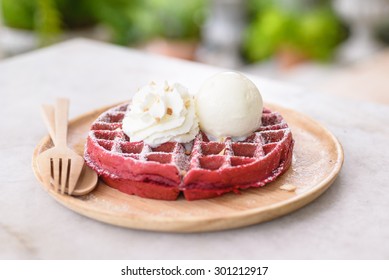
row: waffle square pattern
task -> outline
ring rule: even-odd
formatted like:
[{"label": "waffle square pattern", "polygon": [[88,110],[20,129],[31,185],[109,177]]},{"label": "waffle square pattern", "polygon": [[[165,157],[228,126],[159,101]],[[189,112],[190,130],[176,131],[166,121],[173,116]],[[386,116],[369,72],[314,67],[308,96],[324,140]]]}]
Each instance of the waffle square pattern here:
[{"label": "waffle square pattern", "polygon": [[128,107],[128,103],[111,109],[101,114],[92,125],[88,135],[84,157],[88,165],[95,170],[106,184],[125,193],[153,199],[174,200],[182,193],[187,200],[205,199],[219,196],[228,192],[238,193],[243,189],[262,186],[273,181],[287,170],[291,164],[294,141],[289,127],[280,114],[264,108],[262,118],[262,125],[253,133],[242,141],[234,141],[228,137],[223,142],[210,141],[204,133],[200,132],[191,143],[168,142],[153,148],[142,142],[131,142],[128,136],[122,132],[122,122]]}]

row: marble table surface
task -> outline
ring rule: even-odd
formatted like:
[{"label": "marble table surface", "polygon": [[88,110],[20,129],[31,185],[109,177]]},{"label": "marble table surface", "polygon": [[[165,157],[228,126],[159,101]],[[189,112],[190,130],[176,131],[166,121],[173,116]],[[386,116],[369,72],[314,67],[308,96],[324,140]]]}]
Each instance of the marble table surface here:
[{"label": "marble table surface", "polygon": [[34,177],[31,165],[32,152],[36,144],[47,133],[39,113],[40,104],[54,101],[56,97],[64,96],[71,99],[70,118],[102,106],[129,99],[136,89],[153,79],[165,79],[182,83],[195,92],[203,80],[222,69],[209,66],[150,55],[101,43],[78,39],[0,62],[1,129],[0,146],[1,161],[0,166],[0,259],[389,259],[389,253],[389,106],[324,95],[258,77],[250,76],[260,89],[265,100],[300,111],[319,121],[337,136],[344,148],[345,160],[343,168],[338,178],[329,190],[312,203],[297,211],[272,221],[239,229],[208,233],[184,234],[151,232],[121,228],[98,222],[77,214],[60,205],[45,192]]}]

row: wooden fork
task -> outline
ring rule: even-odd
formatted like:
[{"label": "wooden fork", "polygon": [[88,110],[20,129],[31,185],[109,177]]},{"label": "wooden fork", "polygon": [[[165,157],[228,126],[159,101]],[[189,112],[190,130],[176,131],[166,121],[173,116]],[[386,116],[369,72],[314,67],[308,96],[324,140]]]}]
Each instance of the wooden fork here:
[{"label": "wooden fork", "polygon": [[48,186],[53,185],[55,191],[65,195],[65,190],[70,195],[73,193],[78,179],[81,173],[84,163],[84,161],[82,157],[67,147],[67,137],[68,115],[69,100],[62,98],[56,101],[55,110],[55,132],[49,129],[50,135],[54,134],[53,140],[55,147],[47,150],[40,154],[37,159],[38,166],[44,182]]}]

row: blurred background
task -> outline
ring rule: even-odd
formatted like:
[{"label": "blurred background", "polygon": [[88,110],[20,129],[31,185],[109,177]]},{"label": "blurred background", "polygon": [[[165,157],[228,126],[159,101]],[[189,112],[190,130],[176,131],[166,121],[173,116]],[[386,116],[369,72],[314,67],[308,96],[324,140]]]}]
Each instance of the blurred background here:
[{"label": "blurred background", "polygon": [[[384,58],[389,41],[389,0],[189,0],[183,1],[161,0],[0,0],[0,60],[75,37],[87,37],[149,52],[230,68],[263,76],[315,88],[322,88],[329,80],[336,85],[338,74],[347,79],[349,74],[346,70],[361,72],[369,70],[370,76],[383,75],[382,70],[388,70],[389,58]],[[371,61],[385,63],[385,68],[374,68]],[[342,87],[334,87],[331,92],[343,91]],[[344,81],[338,84],[345,85]]]}]

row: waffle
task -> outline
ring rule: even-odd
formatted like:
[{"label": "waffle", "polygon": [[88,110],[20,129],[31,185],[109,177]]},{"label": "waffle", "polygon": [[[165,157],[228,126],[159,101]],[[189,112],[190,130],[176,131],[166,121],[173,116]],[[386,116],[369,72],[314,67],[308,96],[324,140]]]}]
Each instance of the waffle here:
[{"label": "waffle", "polygon": [[187,200],[194,200],[215,197],[228,192],[234,192],[251,187],[260,187],[274,180],[288,169],[291,163],[293,147],[294,143],[290,129],[280,114],[264,108],[261,127],[251,135],[242,141],[234,141],[230,138],[226,138],[223,142],[210,141],[204,133],[200,132],[191,143],[183,144],[175,142],[168,142],[156,147],[152,147],[142,142],[131,142],[121,129],[123,119],[127,110],[128,104],[124,104],[104,112],[92,125],[88,135],[84,157],[88,165],[95,170],[106,184],[128,194],[132,194],[147,198],[166,200],[176,200],[181,191]]}]

